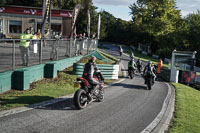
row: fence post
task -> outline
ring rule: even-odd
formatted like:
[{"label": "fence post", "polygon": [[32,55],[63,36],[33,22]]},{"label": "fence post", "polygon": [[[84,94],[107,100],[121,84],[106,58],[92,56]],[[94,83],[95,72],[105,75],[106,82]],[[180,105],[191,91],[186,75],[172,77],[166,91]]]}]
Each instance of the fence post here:
[{"label": "fence post", "polygon": [[90,37],[88,40],[87,49],[87,54],[89,54],[89,50],[91,41]]},{"label": "fence post", "polygon": [[55,44],[56,57],[56,60],[58,60],[59,53],[58,52],[59,44],[60,40],[55,40],[57,41],[57,45]]},{"label": "fence post", "polygon": [[39,49],[39,63],[42,64],[42,53],[43,41],[45,40],[41,39],[40,41],[41,41]]},{"label": "fence post", "polygon": [[94,50],[97,50],[99,44],[99,40],[97,38],[96,49]]},{"label": "fence post", "polygon": [[13,44],[12,53],[12,70],[15,70],[15,40],[13,40]]},{"label": "fence post", "polygon": [[70,39],[69,50],[69,57],[71,57],[71,53],[72,47],[71,49],[73,41],[73,40],[72,36]]}]

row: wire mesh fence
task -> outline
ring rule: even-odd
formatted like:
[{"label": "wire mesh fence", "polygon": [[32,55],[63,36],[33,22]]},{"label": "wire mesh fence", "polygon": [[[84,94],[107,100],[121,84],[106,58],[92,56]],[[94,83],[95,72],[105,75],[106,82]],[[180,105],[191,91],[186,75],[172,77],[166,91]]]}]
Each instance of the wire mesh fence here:
[{"label": "wire mesh fence", "polygon": [[94,39],[86,39],[82,40],[70,39],[58,39],[60,40],[52,39],[39,40],[27,39],[22,39],[29,43],[29,47],[24,47],[20,45],[20,39],[3,39],[1,40],[0,41],[0,72],[8,71],[10,70],[14,70],[18,68],[40,64],[43,64],[47,62],[59,60],[66,58],[69,58],[81,55],[85,55],[90,53],[97,49],[98,44],[98,40]]}]

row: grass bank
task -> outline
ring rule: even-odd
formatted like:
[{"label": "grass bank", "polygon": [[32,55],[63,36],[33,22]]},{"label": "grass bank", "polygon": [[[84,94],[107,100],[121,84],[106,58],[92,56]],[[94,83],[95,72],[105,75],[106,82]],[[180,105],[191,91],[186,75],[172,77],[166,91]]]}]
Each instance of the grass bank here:
[{"label": "grass bank", "polygon": [[181,84],[172,83],[176,89],[176,94],[175,107],[175,111],[174,116],[171,123],[170,128],[168,132],[171,133],[199,133],[200,131],[200,91],[196,90],[195,89],[185,85]]}]

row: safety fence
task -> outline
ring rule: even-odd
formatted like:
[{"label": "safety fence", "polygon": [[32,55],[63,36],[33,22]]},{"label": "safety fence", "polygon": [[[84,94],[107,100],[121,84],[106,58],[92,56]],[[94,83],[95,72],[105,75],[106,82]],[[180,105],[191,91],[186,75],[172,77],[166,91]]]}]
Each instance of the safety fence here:
[{"label": "safety fence", "polygon": [[[5,72],[10,70],[14,70],[18,68],[23,68],[27,66],[31,66],[41,64],[52,61],[55,61],[67,58],[75,57],[80,55],[84,55],[88,54],[92,52],[97,48],[98,44],[98,40],[94,39],[85,39],[81,40],[71,39],[43,39],[39,40],[33,39],[0,39],[0,72]],[[24,40],[30,43],[29,47],[25,48],[24,48],[20,46],[20,40]]]},{"label": "safety fence", "polygon": [[66,68],[73,65],[73,63],[75,63],[80,60],[83,56],[81,55],[82,56],[71,57],[73,58],[68,58],[57,61],[49,62],[45,64],[41,64],[17,69],[14,71],[1,72],[0,75],[0,93],[2,93],[8,91],[12,89],[21,90],[26,90],[30,88],[30,84],[33,82],[37,81],[44,78],[55,78],[57,75],[59,71],[61,71]]},{"label": "safety fence", "polygon": [[[119,65],[110,65],[100,64],[96,64],[96,65],[101,72],[104,78],[107,79],[118,79],[119,69]],[[74,74],[78,76],[79,77],[81,77],[83,75],[84,67],[85,64],[83,63],[75,63],[73,66],[73,68]]]}]

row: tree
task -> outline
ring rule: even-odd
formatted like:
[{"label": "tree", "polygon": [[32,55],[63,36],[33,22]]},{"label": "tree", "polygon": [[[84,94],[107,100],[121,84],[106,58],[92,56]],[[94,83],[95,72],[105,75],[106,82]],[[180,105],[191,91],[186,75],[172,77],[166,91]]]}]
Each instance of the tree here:
[{"label": "tree", "polygon": [[[199,40],[200,34],[200,10],[196,10],[198,11],[195,13],[190,14],[185,18],[187,23],[189,27],[189,31],[186,38],[187,38],[188,42],[187,49],[191,51],[197,51],[197,56],[199,57],[200,55],[200,38]],[[200,58],[198,58],[197,59],[197,64],[200,65]]]},{"label": "tree", "polygon": [[180,11],[176,9],[174,0],[150,0],[152,1],[146,0],[137,0],[137,2],[129,6],[130,10],[131,8],[131,13],[133,21],[143,31],[147,33],[150,38],[147,39],[153,39],[151,40],[147,40],[147,42],[149,42],[152,47],[153,52],[156,52],[158,49],[163,47],[163,46],[167,46],[165,44],[162,46],[162,44],[163,36],[167,36],[175,31],[176,31],[179,26],[176,22],[181,18],[180,13]]}]

